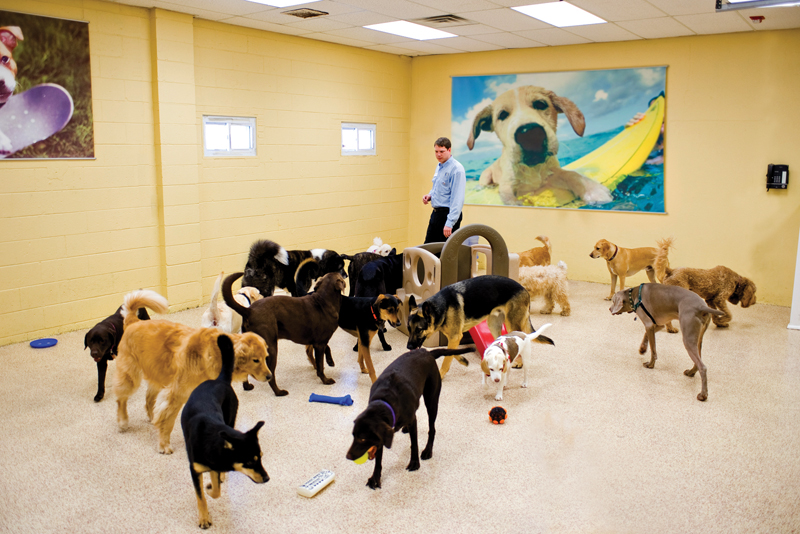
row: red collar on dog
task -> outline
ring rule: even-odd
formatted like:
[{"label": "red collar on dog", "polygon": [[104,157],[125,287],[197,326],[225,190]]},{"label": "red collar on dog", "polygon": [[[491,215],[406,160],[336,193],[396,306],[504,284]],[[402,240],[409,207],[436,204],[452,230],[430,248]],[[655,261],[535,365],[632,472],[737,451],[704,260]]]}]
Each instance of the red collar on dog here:
[{"label": "red collar on dog", "polygon": [[376,316],[375,310],[374,308],[376,304],[378,304],[377,300],[370,308],[371,314],[372,312],[373,317],[376,322],[379,320],[377,314]]},{"label": "red collar on dog", "polygon": [[616,244],[615,246],[615,251],[611,258],[610,257],[609,261],[613,261],[617,254],[619,250],[619,248]]}]

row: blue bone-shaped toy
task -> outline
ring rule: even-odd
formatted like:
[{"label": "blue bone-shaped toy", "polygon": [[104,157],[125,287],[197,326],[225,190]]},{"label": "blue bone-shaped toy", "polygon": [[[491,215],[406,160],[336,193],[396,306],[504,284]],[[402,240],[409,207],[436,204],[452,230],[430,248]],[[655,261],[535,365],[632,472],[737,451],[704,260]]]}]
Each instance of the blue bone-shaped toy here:
[{"label": "blue bone-shaped toy", "polygon": [[349,394],[341,397],[335,397],[322,395],[318,395],[314,393],[312,393],[309,398],[309,402],[317,402],[333,404],[338,404],[344,406],[350,406],[353,404],[353,400]]}]

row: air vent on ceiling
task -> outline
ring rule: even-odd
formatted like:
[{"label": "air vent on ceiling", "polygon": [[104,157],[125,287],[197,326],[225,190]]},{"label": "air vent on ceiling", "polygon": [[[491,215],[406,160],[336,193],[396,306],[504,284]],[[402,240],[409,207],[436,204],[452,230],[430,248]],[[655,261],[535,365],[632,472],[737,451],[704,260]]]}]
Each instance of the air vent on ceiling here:
[{"label": "air vent on ceiling", "polygon": [[313,9],[303,8],[282,12],[282,14],[293,16],[304,19],[312,18],[327,15],[330,13],[326,12]]},{"label": "air vent on ceiling", "polygon": [[446,15],[442,15],[429,17],[415,20],[414,22],[420,23],[426,25],[439,27],[460,26],[472,24],[476,24],[474,22],[454,14],[448,14]]}]

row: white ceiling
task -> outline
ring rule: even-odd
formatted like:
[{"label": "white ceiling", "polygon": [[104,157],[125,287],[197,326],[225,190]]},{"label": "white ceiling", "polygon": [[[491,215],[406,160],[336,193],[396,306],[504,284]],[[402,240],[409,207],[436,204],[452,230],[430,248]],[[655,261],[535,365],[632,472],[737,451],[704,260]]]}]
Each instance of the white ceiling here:
[{"label": "white ceiling", "polygon": [[[112,0],[119,3],[150,8],[155,7],[194,15],[198,18],[401,55],[415,56],[578,44],[596,42],[624,41],[697,35],[800,28],[800,6],[715,12],[715,0],[569,0],[573,4],[606,20],[607,24],[557,28],[512,10],[511,6],[543,3],[551,0],[373,0],[322,0],[288,8],[276,8],[243,0]],[[418,41],[363,28],[364,25],[395,21],[406,20],[454,33],[457,37],[424,41]],[[454,24],[437,24],[419,20],[444,15],[456,15],[468,21]],[[327,15],[305,19],[283,13],[302,8],[324,11]],[[766,19],[759,24],[751,20],[750,16],[762,16]]]}]

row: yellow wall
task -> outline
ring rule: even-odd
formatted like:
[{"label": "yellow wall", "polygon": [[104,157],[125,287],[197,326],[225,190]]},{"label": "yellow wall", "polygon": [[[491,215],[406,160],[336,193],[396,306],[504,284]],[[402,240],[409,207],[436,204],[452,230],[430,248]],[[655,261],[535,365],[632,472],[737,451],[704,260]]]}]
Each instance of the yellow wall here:
[{"label": "yellow wall", "polygon": [[[91,326],[114,311],[125,293],[138,288],[154,288],[169,298],[173,310],[206,303],[217,272],[242,270],[251,242],[268,237],[289,248],[328,247],[344,253],[364,250],[376,235],[398,248],[421,242],[429,212],[421,203],[435,165],[430,144],[436,137],[450,133],[450,75],[668,65],[666,200],[668,216],[510,208],[466,207],[465,222],[483,222],[498,228],[514,251],[531,247],[540,232],[551,236],[555,257],[567,261],[572,279],[606,281],[605,266],[587,257],[593,242],[601,236],[627,246],[645,246],[668,234],[678,239],[672,265],[712,266],[722,262],[757,281],[760,301],[789,305],[800,214],[799,189],[791,179],[789,192],[764,192],[766,163],[786,163],[798,170],[800,107],[790,98],[800,83],[800,30],[426,57],[414,59],[195,19],[182,14],[90,0],[51,0],[24,3],[26,13],[89,21],[96,160],[2,161],[0,171],[0,345]],[[201,126],[203,113],[257,117],[258,157],[231,159],[202,157]],[[377,123],[378,156],[342,157],[339,153],[340,122]],[[21,10],[18,0],[0,0],[0,9]]]},{"label": "yellow wall", "polygon": [[[125,293],[138,288],[154,288],[166,296],[174,310],[207,303],[213,280],[221,270],[231,272],[243,269],[250,243],[259,238],[271,238],[289,249],[325,247],[348,253],[365,250],[375,236],[402,247],[407,238],[410,58],[210,22],[159,9],[150,10],[104,2],[65,0],[26,3],[26,13],[89,21],[96,160],[3,161],[0,170],[0,345],[90,326],[115,311]],[[203,158],[201,128],[203,113],[257,117],[257,158]],[[369,122],[377,124],[377,157],[340,157],[340,122]],[[0,9],[20,10],[19,1],[0,0]]]},{"label": "yellow wall", "polygon": [[[796,97],[800,83],[800,30],[773,31],[451,55],[415,58],[412,64],[412,91],[409,240],[422,242],[430,211],[420,200],[428,190],[436,163],[431,145],[436,138],[450,133],[451,76],[660,66],[667,65],[665,179],[666,215],[506,207],[465,206],[463,224],[484,223],[497,229],[514,252],[540,245],[535,236],[545,233],[552,242],[554,260],[566,261],[570,279],[610,282],[604,260],[588,258],[596,240],[604,238],[625,247],[653,246],[660,237],[675,236],[675,247],[670,256],[671,265],[707,268],[722,264],[756,281],[759,302],[790,305],[800,223],[800,111]],[[789,191],[765,191],[765,176],[768,163],[790,164]],[[631,279],[632,283],[648,281],[643,272]]]}]

